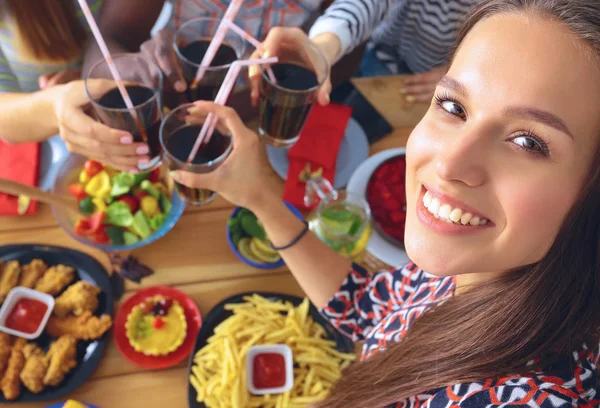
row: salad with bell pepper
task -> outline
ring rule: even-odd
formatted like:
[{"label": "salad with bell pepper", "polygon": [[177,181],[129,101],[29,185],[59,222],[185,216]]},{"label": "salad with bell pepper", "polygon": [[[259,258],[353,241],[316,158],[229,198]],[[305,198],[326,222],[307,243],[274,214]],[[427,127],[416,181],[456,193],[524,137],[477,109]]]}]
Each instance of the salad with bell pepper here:
[{"label": "salad with bell pepper", "polygon": [[160,179],[160,168],[150,172],[135,174],[115,170],[109,167],[105,167],[99,162],[88,160],[79,174],[78,181],[68,186],[69,192],[78,200],[81,216],[77,221],[74,228],[76,235],[87,237],[97,243],[119,245],[130,245],[147,238],[155,231],[161,227],[171,209],[170,193],[167,187]]}]

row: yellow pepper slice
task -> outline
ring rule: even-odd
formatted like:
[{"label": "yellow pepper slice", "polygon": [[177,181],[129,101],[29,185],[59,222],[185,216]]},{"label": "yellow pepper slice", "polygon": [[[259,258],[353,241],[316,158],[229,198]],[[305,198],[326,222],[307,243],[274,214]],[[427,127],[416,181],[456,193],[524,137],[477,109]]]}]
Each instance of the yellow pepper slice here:
[{"label": "yellow pepper slice", "polygon": [[103,170],[90,179],[90,181],[86,184],[85,188],[85,192],[89,195],[93,197],[101,198],[105,198],[109,196],[112,188],[109,174]]},{"label": "yellow pepper slice", "polygon": [[99,198],[97,197],[92,199],[92,203],[93,203],[95,207],[94,212],[95,213],[106,211],[107,206],[105,201],[103,198]]},{"label": "yellow pepper slice", "polygon": [[90,181],[90,177],[88,173],[84,170],[82,170],[79,175],[79,181],[80,183],[85,185],[86,184]]}]

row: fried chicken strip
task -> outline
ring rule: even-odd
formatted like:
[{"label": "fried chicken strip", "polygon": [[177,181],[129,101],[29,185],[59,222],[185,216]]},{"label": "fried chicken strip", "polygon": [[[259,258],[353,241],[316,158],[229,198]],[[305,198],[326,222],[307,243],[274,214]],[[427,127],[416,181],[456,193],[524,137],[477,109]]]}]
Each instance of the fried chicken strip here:
[{"label": "fried chicken strip", "polygon": [[9,358],[11,353],[12,341],[12,336],[6,333],[0,332],[0,378],[1,380],[6,370]]},{"label": "fried chicken strip", "polygon": [[4,265],[2,276],[0,279],[0,304],[4,302],[8,294],[13,288],[17,286],[21,272],[21,268],[18,261],[10,261]]},{"label": "fried chicken strip", "polygon": [[101,291],[100,288],[87,281],[79,281],[72,285],[60,296],[56,299],[54,310],[54,314],[59,317],[65,317],[72,313],[74,316],[80,316],[83,312],[88,311],[94,313],[99,305],[98,296]]},{"label": "fried chicken strip", "polygon": [[26,343],[26,340],[22,338],[18,338],[15,342],[10,355],[6,371],[0,383],[0,387],[6,400],[15,400],[20,396],[21,390],[20,374],[25,364],[25,357],[23,353],[23,349]]},{"label": "fried chicken strip", "polygon": [[29,343],[24,347],[23,351],[26,361],[22,371],[21,370],[20,378],[24,386],[30,391],[35,394],[39,393],[45,389],[44,378],[48,369],[48,360],[44,352],[35,343]]},{"label": "fried chicken strip", "polygon": [[58,265],[48,269],[35,286],[36,290],[49,294],[56,297],[62,290],[74,280],[75,276],[75,269],[69,266],[62,265]]},{"label": "fried chicken strip", "polygon": [[35,259],[27,265],[23,266],[19,283],[18,285],[22,287],[30,288],[34,288],[35,286],[45,273],[49,267],[41,259]]},{"label": "fried chicken strip", "polygon": [[61,384],[66,374],[70,372],[77,365],[76,358],[77,351],[76,349],[77,341],[72,335],[65,335],[59,337],[50,347],[47,354],[48,364],[49,362],[48,369],[44,378],[43,383],[48,386],[57,386]]},{"label": "fried chicken strip", "polygon": [[50,336],[57,337],[69,334],[73,336],[78,340],[95,340],[99,338],[112,327],[112,318],[108,315],[104,315],[100,317],[94,316],[89,311],[85,311],[79,316],[58,317],[54,316],[50,318],[46,327],[46,331]]}]

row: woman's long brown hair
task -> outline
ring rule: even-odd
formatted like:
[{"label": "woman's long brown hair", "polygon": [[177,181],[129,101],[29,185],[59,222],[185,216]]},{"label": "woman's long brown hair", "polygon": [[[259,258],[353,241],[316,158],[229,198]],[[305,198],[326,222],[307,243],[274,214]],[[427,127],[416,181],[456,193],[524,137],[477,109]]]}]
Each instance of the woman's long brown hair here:
[{"label": "woman's long brown hair", "polygon": [[86,40],[86,33],[77,16],[74,0],[6,0],[6,10],[13,20],[16,26],[16,48],[22,60],[41,63],[46,62],[53,63],[68,62],[80,57]]},{"label": "woman's long brown hair", "polygon": [[[600,337],[600,156],[597,151],[594,163],[578,200],[567,216],[548,254],[538,263],[515,270],[504,278],[471,289],[450,299],[432,312],[426,314],[416,321],[402,341],[347,369],[329,398],[318,407],[384,407],[417,395],[455,384],[524,373],[535,368],[556,374],[552,363],[570,356],[586,343],[591,346],[597,345]],[[467,18],[458,37],[458,45],[477,23],[499,13],[531,13],[560,22],[588,44],[595,54],[600,55],[600,0],[482,0]],[[527,366],[534,359],[543,365]]]}]

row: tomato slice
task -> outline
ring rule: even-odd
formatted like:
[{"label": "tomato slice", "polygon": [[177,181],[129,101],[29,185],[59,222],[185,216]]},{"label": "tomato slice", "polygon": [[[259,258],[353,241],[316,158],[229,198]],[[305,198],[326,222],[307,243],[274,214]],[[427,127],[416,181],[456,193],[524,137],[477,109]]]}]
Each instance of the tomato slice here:
[{"label": "tomato slice", "polygon": [[103,244],[110,243],[110,238],[106,232],[104,228],[101,228],[95,232],[92,237],[95,242]]},{"label": "tomato slice", "polygon": [[96,161],[92,160],[89,160],[85,162],[84,167],[85,172],[88,174],[90,178],[94,176],[100,172],[104,169],[104,166],[100,163]]},{"label": "tomato slice", "polygon": [[87,196],[85,192],[84,187],[83,185],[77,183],[73,183],[68,186],[68,190],[71,195],[74,196],[77,200],[81,200]]},{"label": "tomato slice", "polygon": [[122,202],[126,204],[130,209],[132,214],[134,214],[138,211],[139,207],[139,201],[135,198],[131,196],[127,195],[125,195],[118,198],[118,202]]},{"label": "tomato slice", "polygon": [[105,212],[99,212],[86,219],[82,218],[77,221],[74,228],[75,230],[75,234],[81,236],[88,236],[96,234],[102,227],[105,216]]},{"label": "tomato slice", "polygon": [[160,177],[160,167],[151,172],[148,178],[148,179],[151,183],[155,183],[159,181]]}]

